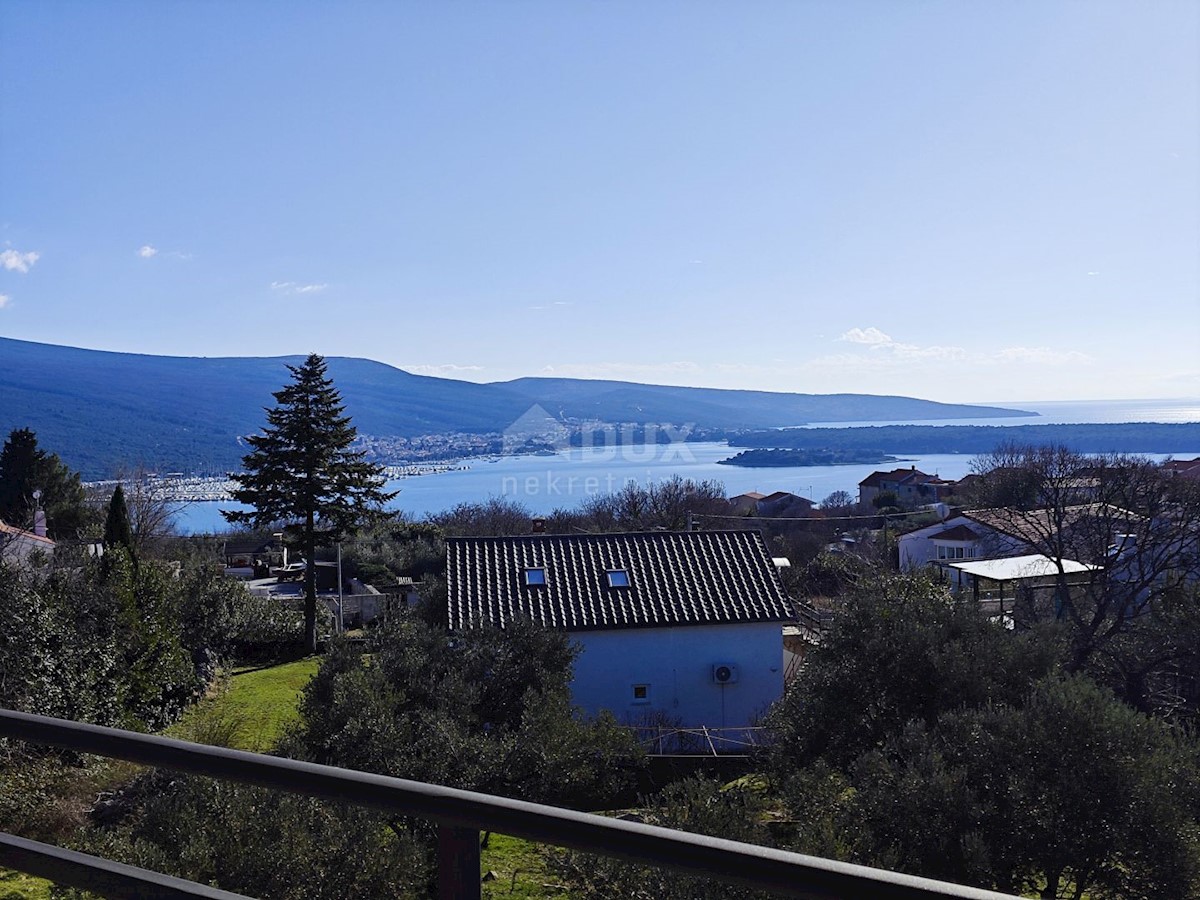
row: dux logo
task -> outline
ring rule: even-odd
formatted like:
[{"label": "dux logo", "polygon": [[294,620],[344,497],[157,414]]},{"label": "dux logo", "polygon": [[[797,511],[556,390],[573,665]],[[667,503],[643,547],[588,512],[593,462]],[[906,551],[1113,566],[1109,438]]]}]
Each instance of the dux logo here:
[{"label": "dux logo", "polygon": [[541,450],[560,450],[570,446],[570,430],[540,405],[534,404],[502,432],[503,450],[504,454],[516,454]]}]

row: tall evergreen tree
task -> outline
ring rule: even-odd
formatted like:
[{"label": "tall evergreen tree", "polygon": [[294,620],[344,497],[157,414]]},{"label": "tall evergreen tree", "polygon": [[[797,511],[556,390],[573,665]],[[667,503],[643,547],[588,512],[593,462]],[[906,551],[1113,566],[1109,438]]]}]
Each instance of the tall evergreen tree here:
[{"label": "tall evergreen tree", "polygon": [[89,517],[84,492],[79,476],[64,465],[56,454],[48,453],[39,447],[35,433],[26,427],[12,430],[0,451],[0,520],[24,529],[33,528],[35,510],[39,502],[34,493],[40,491],[40,505],[45,512],[50,536],[57,540],[78,538],[87,525]]},{"label": "tall evergreen tree", "polygon": [[232,498],[253,511],[221,511],[227,522],[261,528],[280,522],[287,522],[286,533],[296,538],[308,564],[305,574],[305,639],[309,650],[316,650],[316,595],[314,559],[317,546],[329,546],[396,494],[382,491],[385,480],[380,466],[367,462],[363,451],[350,450],[357,433],[327,372],[323,357],[312,353],[301,366],[288,366],[294,381],[273,394],[278,404],[267,412],[267,425],[259,435],[246,438],[253,450],[243,458],[243,472],[232,477],[239,486]]},{"label": "tall evergreen tree", "polygon": [[104,537],[104,544],[106,549],[122,545],[132,555],[134,546],[133,533],[130,521],[129,513],[122,484],[118,484],[115,489],[110,501],[105,524]]}]

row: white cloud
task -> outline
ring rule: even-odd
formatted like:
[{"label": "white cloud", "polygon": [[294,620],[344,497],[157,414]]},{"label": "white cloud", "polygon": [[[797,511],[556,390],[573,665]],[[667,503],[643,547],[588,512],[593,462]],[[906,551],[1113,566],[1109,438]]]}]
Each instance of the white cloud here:
[{"label": "white cloud", "polygon": [[[843,336],[842,340],[865,344],[868,352],[848,352],[817,357],[804,364],[806,368],[822,372],[856,372],[897,373],[912,369],[952,363],[958,365],[958,371],[1008,365],[1035,365],[1046,366],[1085,365],[1095,361],[1088,354],[1073,350],[1059,350],[1047,347],[1010,347],[988,352],[971,352],[962,347],[937,345],[923,346],[898,342],[887,337],[887,341],[854,339]],[[864,335],[868,334],[876,329],[855,330]]]},{"label": "white cloud", "polygon": [[894,356],[901,359],[965,360],[969,358],[969,353],[962,347],[933,345],[926,347],[921,347],[916,345],[899,343],[893,343],[885,347]]},{"label": "white cloud", "polygon": [[433,365],[424,364],[420,365],[404,365],[400,367],[413,374],[441,377],[447,377],[462,373],[483,371],[485,367],[478,365],[469,365],[447,364]]},{"label": "white cloud", "polygon": [[892,338],[875,327],[868,327],[867,329],[853,328],[843,333],[837,340],[841,341],[871,345],[886,345],[894,343]]},{"label": "white cloud", "polygon": [[23,274],[27,273],[40,257],[39,253],[35,251],[20,252],[12,249],[6,249],[0,252],[0,264],[5,270],[18,272]]},{"label": "white cloud", "polygon": [[1093,361],[1092,357],[1079,351],[1061,351],[1046,347],[1012,347],[1003,349],[993,355],[993,360],[998,363],[1016,362],[1049,365],[1056,365],[1089,363]]},{"label": "white cloud", "polygon": [[[837,341],[864,345],[874,354],[881,356],[902,359],[925,359],[960,360],[968,357],[967,351],[960,347],[934,345],[926,347],[900,342],[875,327],[869,327],[865,329],[854,328],[844,332]],[[863,360],[861,356],[847,355],[848,359]],[[835,359],[840,357],[829,357]]]},{"label": "white cloud", "polygon": [[622,362],[602,362],[590,364],[547,365],[542,369],[540,374],[548,376],[559,377],[603,379],[614,378],[625,380],[630,379],[636,380],[644,378],[654,379],[684,374],[693,375],[703,372],[703,367],[694,361],[673,361],[653,364]]},{"label": "white cloud", "polygon": [[162,251],[158,248],[152,245],[147,244],[140,247],[137,251],[137,255],[143,259],[150,259],[156,257],[185,261],[192,259],[192,253],[178,250]]},{"label": "white cloud", "polygon": [[0,294],[0,310],[7,306],[11,299],[9,295]]},{"label": "white cloud", "polygon": [[329,287],[328,283],[317,283],[303,284],[289,281],[285,282],[273,281],[270,286],[273,291],[285,294],[305,294],[318,293],[323,291]]}]

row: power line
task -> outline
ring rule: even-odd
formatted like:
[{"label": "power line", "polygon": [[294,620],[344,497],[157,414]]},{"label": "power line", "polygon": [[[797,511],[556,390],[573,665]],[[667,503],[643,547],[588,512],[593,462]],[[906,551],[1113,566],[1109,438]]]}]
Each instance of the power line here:
[{"label": "power line", "polygon": [[773,522],[793,521],[818,523],[843,521],[872,520],[881,518],[892,519],[919,515],[929,513],[931,510],[914,510],[887,514],[879,513],[869,515],[829,517],[824,516],[818,517],[789,517],[747,516],[694,513],[695,517],[715,519],[742,520],[753,520]]}]

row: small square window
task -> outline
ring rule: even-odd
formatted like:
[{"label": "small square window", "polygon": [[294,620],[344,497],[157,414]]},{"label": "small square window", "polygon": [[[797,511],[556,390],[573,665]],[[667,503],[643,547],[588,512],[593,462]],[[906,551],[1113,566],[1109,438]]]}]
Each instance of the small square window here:
[{"label": "small square window", "polygon": [[535,567],[533,568],[526,568],[524,571],[524,583],[529,586],[544,586],[546,583],[546,572],[545,568]]},{"label": "small square window", "polygon": [[650,685],[646,684],[636,684],[632,686],[632,703],[649,703],[650,699]]},{"label": "small square window", "polygon": [[610,587],[629,587],[630,582],[627,570],[621,569],[610,570],[606,573],[607,579],[607,585]]}]

